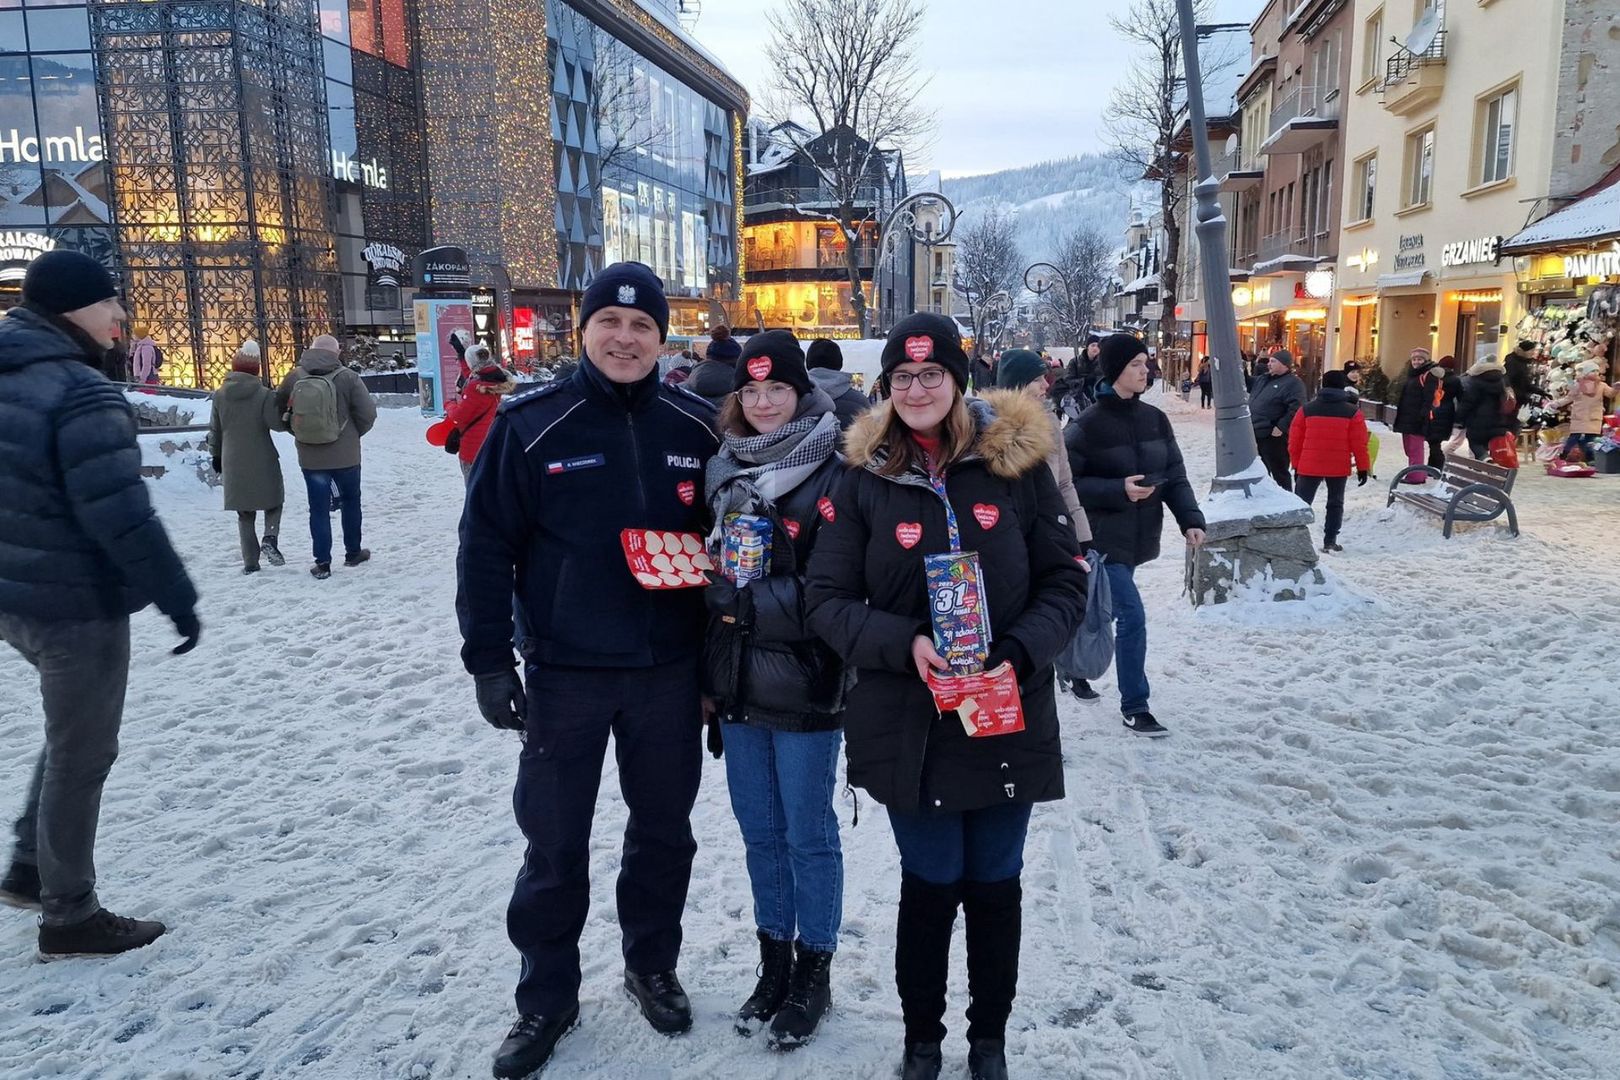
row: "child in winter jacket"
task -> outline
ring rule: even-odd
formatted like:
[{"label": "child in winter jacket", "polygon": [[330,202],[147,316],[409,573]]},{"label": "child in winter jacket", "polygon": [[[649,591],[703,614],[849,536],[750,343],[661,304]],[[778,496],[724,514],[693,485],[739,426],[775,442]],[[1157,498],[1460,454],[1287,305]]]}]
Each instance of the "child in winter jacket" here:
[{"label": "child in winter jacket", "polygon": [[1323,377],[1321,390],[1316,398],[1302,409],[1289,430],[1289,453],[1296,475],[1296,495],[1308,504],[1312,504],[1318,488],[1325,482],[1328,491],[1324,533],[1323,552],[1343,551],[1337,540],[1342,523],[1345,489],[1353,466],[1358,478],[1358,486],[1366,483],[1370,474],[1369,434],[1365,420],[1348,389],[1348,379],[1342,371],[1328,371]]},{"label": "child in winter jacket", "polygon": [[1585,459],[1590,461],[1593,444],[1603,431],[1604,401],[1616,393],[1616,389],[1600,380],[1598,365],[1592,361],[1585,361],[1577,367],[1577,380],[1565,395],[1553,403],[1554,408],[1568,407],[1570,411],[1570,432],[1557,457],[1565,458],[1573,448],[1579,446]]},{"label": "child in winter jacket", "polygon": [[479,346],[484,352],[484,364],[467,384],[461,397],[448,408],[445,418],[428,429],[427,437],[430,443],[452,449],[451,440],[458,439],[459,443],[454,446],[465,481],[470,475],[472,467],[494,420],[501,398],[513,392],[517,386],[511,375],[490,360],[486,348]]}]

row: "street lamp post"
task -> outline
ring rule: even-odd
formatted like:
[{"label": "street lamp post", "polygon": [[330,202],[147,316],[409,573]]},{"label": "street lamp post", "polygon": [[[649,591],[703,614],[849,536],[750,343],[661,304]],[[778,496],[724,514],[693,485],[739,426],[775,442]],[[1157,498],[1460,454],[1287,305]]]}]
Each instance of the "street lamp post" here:
[{"label": "street lamp post", "polygon": [[1195,230],[1200,249],[1209,343],[1212,356],[1216,438],[1216,475],[1213,490],[1248,489],[1256,481],[1247,475],[1257,458],[1257,447],[1250,419],[1246,381],[1239,344],[1228,266],[1228,225],[1218,200],[1219,182],[1214,176],[1206,122],[1198,44],[1200,37],[1194,16],[1193,0],[1177,0],[1185,65],[1188,108],[1199,181],[1194,188],[1197,222]]}]

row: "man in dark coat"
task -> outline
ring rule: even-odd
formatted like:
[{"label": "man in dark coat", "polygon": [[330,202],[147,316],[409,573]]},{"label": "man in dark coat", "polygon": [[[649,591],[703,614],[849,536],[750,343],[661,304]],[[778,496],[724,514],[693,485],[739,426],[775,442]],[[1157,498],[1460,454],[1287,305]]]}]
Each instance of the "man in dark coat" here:
[{"label": "man in dark coat", "polygon": [[195,588],[152,508],[141,475],[134,411],[98,369],[125,316],[112,280],[98,262],[78,252],[58,250],[33,260],[24,279],[23,305],[0,319],[0,506],[0,636],[37,669],[45,717],[45,745],[33,772],[10,869],[0,885],[0,902],[43,909],[37,943],[42,956],[116,954],[148,944],[164,932],[162,923],[122,918],[100,906],[95,889],[94,845],[104,782],[116,757],[130,658],[130,614],[155,603],[185,639],[173,652],[188,653],[200,637]]},{"label": "man in dark coat", "polygon": [[806,354],[806,363],[811,381],[833,401],[835,414],[841,429],[847,430],[854,420],[866,410],[870,404],[865,394],[853,388],[851,376],[843,372],[843,356],[840,347],[830,339],[817,339],[811,342]]},{"label": "man in dark coat", "polygon": [[1117,629],[1116,666],[1125,728],[1136,734],[1159,738],[1169,733],[1150,712],[1150,686],[1145,672],[1146,616],[1134,578],[1135,568],[1158,557],[1166,505],[1189,543],[1196,546],[1204,542],[1204,522],[1168,417],[1139,399],[1147,387],[1146,347],[1132,335],[1118,333],[1103,341],[1100,359],[1104,381],[1097,403],[1083,413],[1065,432],[1075,489],[1091,523],[1092,547],[1105,555]]},{"label": "man in dark coat", "polygon": [[1292,486],[1289,470],[1288,445],[1289,429],[1295,414],[1306,402],[1305,386],[1294,372],[1294,358],[1286,349],[1278,348],[1270,356],[1265,373],[1252,386],[1249,405],[1259,456],[1276,483],[1285,490],[1291,490]]},{"label": "man in dark coat", "polygon": [[741,354],[741,347],[727,326],[716,326],[711,331],[711,339],[705,358],[694,366],[683,386],[687,390],[704,398],[718,410],[731,393],[736,363]]},{"label": "man in dark coat", "polygon": [[[460,530],[457,603],[464,666],[476,679],[478,708],[491,725],[525,732],[513,805],[528,846],[508,911],[508,933],[524,959],[515,998],[520,1017],[494,1058],[496,1077],[525,1077],[547,1063],[557,1042],[578,1020],[579,936],[588,916],[591,827],[608,737],[613,735],[622,795],[629,812],[617,891],[627,990],[656,1031],[674,1035],[690,1028],[692,1010],[675,972],[695,843],[689,822],[701,774],[700,652],[707,614],[701,589],[650,589],[637,582],[620,547],[623,529],[698,534],[706,525],[702,494],[705,464],[718,448],[713,409],[700,397],[659,382],[656,365],[669,320],[662,282],[641,263],[619,263],[599,273],[582,300],[583,356],[571,379],[505,398],[471,472]],[[523,630],[524,680],[513,670],[514,591]]]}]

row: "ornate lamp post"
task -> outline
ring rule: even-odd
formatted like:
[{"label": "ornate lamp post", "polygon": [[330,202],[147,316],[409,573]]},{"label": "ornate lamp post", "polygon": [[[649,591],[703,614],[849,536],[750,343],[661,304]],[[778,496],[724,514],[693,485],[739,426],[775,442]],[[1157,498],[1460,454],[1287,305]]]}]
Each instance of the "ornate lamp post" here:
[{"label": "ornate lamp post", "polygon": [[925,248],[925,263],[931,273],[933,247],[944,242],[953,234],[958,212],[949,199],[939,192],[919,191],[901,200],[884,220],[880,231],[873,277],[877,281],[884,264],[896,259],[903,244],[912,256],[912,295],[904,306],[908,314],[915,311],[915,249],[919,244]]}]

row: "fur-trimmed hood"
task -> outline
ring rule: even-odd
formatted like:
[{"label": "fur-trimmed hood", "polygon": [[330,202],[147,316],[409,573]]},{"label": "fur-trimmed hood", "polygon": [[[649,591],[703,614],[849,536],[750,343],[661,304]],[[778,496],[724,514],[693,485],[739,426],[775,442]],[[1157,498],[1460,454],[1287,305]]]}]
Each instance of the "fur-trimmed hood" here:
[{"label": "fur-trimmed hood", "polygon": [[[1050,419],[1041,401],[1020,391],[993,390],[976,399],[968,399],[967,403],[978,429],[977,437],[966,459],[982,459],[992,474],[1003,479],[1014,479],[1044,464],[1055,446]],[[871,408],[854,421],[844,436],[844,453],[849,466],[876,470],[887,457],[881,442],[893,411],[892,401],[886,400]]]}]

